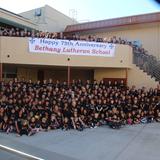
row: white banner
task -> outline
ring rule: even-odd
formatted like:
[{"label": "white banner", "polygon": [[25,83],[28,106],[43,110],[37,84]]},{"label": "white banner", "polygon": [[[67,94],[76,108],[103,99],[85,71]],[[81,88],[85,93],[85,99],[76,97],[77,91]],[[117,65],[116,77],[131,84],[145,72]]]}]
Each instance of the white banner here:
[{"label": "white banner", "polygon": [[115,49],[116,45],[114,44],[108,43],[92,42],[84,41],[66,40],[53,39],[37,38],[29,38],[29,52],[42,53],[58,54],[59,55],[63,54],[68,55],[81,55],[94,56],[98,56],[113,57],[115,53]]}]

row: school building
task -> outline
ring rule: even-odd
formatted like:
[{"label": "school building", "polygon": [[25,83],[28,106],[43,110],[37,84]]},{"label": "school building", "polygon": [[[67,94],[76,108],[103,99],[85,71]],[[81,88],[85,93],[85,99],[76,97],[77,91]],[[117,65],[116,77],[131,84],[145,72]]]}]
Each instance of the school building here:
[{"label": "school building", "polygon": [[[149,74],[142,69],[134,63],[134,55],[132,47],[128,45],[115,44],[114,54],[110,56],[99,56],[95,54],[86,55],[82,54],[77,54],[83,47],[78,46],[79,51],[73,49],[71,55],[69,51],[65,51],[66,53],[59,55],[55,49],[55,53],[50,54],[42,50],[34,52],[31,52],[29,46],[31,42],[28,37],[18,37],[0,36],[0,71],[1,79],[6,80],[16,77],[22,79],[35,81],[52,78],[54,80],[66,81],[74,79],[89,80],[103,80],[119,81],[123,80],[129,86],[135,85],[137,88],[144,86],[148,88],[155,87],[159,84],[159,79]],[[143,46],[144,49],[147,50],[149,55],[153,55],[156,59],[156,61],[160,61],[160,12],[148,14],[126,17],[83,23],[76,23],[70,18],[62,14],[48,6],[41,9],[35,9],[18,15],[0,8],[0,20],[1,26],[7,25],[22,28],[26,28],[32,30],[41,30],[45,31],[45,26],[47,31],[53,32],[52,28],[56,32],[64,32],[64,34],[69,35],[77,34],[86,37],[90,35],[93,35],[97,37],[108,38],[115,36],[131,41]],[[90,46],[89,49],[93,51],[96,42],[85,42],[85,45]],[[53,17],[55,13],[57,17],[56,21],[47,20],[48,15]],[[47,23],[36,23],[43,20]],[[68,39],[64,42],[68,44]],[[64,45],[60,47],[64,49]],[[56,25],[57,19],[59,21]]]}]

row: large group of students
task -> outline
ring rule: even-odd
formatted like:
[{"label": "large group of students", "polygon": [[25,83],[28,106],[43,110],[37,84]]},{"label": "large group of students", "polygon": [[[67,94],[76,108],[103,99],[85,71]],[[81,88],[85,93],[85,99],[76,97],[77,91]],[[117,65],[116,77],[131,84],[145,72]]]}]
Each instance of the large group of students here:
[{"label": "large group of students", "polygon": [[[54,39],[71,40],[77,40],[93,42],[93,41],[96,42],[111,43],[124,45],[128,45],[132,47],[133,49],[139,53],[141,53],[140,55],[146,54],[147,52],[140,44],[140,46],[135,44],[133,43],[135,42],[122,37],[115,37],[117,36],[109,37],[99,37],[95,35],[82,36],[79,32],[79,34],[76,34],[74,33],[70,35],[65,33],[66,32],[47,32],[36,30],[27,30],[26,28],[22,29],[17,27],[9,26],[0,26],[0,36],[15,37],[24,37],[41,38]],[[138,55],[138,57],[140,60],[139,55],[139,54]]]},{"label": "large group of students", "polygon": [[[1,82],[0,95],[0,131],[8,133],[13,132],[18,134],[16,135],[22,135],[24,134],[29,136],[41,131],[60,129],[66,130],[73,129],[81,131],[87,128],[94,128],[103,125],[107,125],[112,128],[119,128],[125,125],[130,125],[143,123],[160,122],[160,87],[153,89],[146,90],[145,88],[137,89],[133,86],[131,89],[125,85],[123,81],[119,82],[104,82],[103,80],[99,82],[95,81],[92,82],[88,80],[85,83],[80,80],[73,80],[69,87],[66,82],[59,82],[58,80],[54,83],[52,79],[35,82],[15,79],[8,82]],[[146,51],[143,48],[134,46],[131,42],[115,36],[111,38],[101,38],[91,35],[87,37],[82,37],[79,35],[74,34],[70,36],[66,36],[61,33],[53,33],[38,31],[30,31],[23,29],[6,26],[0,26],[0,36],[25,37],[59,39],[80,40],[113,43],[124,44],[131,45],[138,55],[135,59],[142,68],[144,64],[139,57],[140,52],[140,56],[146,55]]]},{"label": "large group of students", "polygon": [[80,131],[84,130],[86,128],[95,128],[99,126],[106,125],[115,129],[127,125],[141,124],[142,123],[160,122],[160,87],[158,86],[154,89],[147,90],[146,88],[137,89],[133,86],[131,89],[125,85],[123,81],[111,83],[111,81],[105,82],[102,79],[99,83],[95,80],[92,82],[88,80],[85,83],[80,80],[73,80],[68,87],[67,82],[59,82],[58,80],[54,83],[52,79],[41,81],[34,82],[15,79],[8,82],[1,82],[0,99],[0,132],[15,133],[19,136],[26,134],[25,135],[31,136],[38,132],[43,131],[55,130],[57,129],[68,130],[72,129]]},{"label": "large group of students", "polygon": [[127,40],[127,39],[119,37],[114,36],[112,37],[99,37],[95,35],[83,36],[79,34],[73,34],[69,35],[63,32],[46,32],[35,30],[30,30],[17,28],[13,27],[5,26],[0,26],[0,36],[18,37],[27,37],[40,38],[57,39],[77,40],[88,41],[102,42],[107,43],[113,43],[118,44],[131,45],[132,47],[132,42]]}]

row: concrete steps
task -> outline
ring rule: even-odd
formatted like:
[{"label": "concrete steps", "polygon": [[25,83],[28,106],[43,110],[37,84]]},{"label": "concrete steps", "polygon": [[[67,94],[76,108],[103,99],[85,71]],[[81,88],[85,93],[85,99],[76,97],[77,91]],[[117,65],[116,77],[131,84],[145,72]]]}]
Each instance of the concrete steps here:
[{"label": "concrete steps", "polygon": [[158,86],[159,82],[154,79],[156,78],[152,77],[145,72],[134,64],[132,64],[132,68],[128,71],[128,86],[130,86],[130,87],[134,85],[138,88],[141,88],[143,86],[147,88],[147,89],[152,88],[156,88]]}]

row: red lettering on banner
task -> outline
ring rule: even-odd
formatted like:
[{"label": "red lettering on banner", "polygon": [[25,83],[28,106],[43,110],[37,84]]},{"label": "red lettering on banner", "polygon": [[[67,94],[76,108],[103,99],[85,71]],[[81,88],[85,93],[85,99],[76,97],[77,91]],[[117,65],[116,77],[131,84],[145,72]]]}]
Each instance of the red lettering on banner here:
[{"label": "red lettering on banner", "polygon": [[[71,41],[71,42],[67,40],[59,41],[60,40],[48,40],[47,43],[44,41],[38,39],[34,39],[34,41],[29,40],[29,48],[30,52],[44,53],[59,54],[83,55],[100,56],[113,57],[114,55],[115,49],[115,45],[110,46],[109,44],[102,44],[97,42],[96,44],[93,42],[83,42],[79,41],[75,43]],[[57,43],[55,46],[55,42],[57,41]],[[62,43],[59,43],[60,42]]]},{"label": "red lettering on banner", "polygon": [[61,52],[61,48],[54,48],[46,46],[40,47],[42,46],[36,45],[35,46],[35,50],[42,51],[46,52],[44,51],[51,52],[55,52],[60,53]]},{"label": "red lettering on banner", "polygon": [[74,53],[81,53],[85,54],[86,53],[90,53],[90,50],[77,49],[73,48],[63,48],[63,52]]},{"label": "red lettering on banner", "polygon": [[93,49],[92,52],[94,54],[105,54],[103,55],[107,54],[110,54],[110,50],[105,50],[105,51]]},{"label": "red lettering on banner", "polygon": [[36,50],[42,51],[42,47],[38,45],[36,45],[35,47],[35,51]]},{"label": "red lettering on banner", "polygon": [[39,50],[39,45],[35,45],[35,50]]}]

